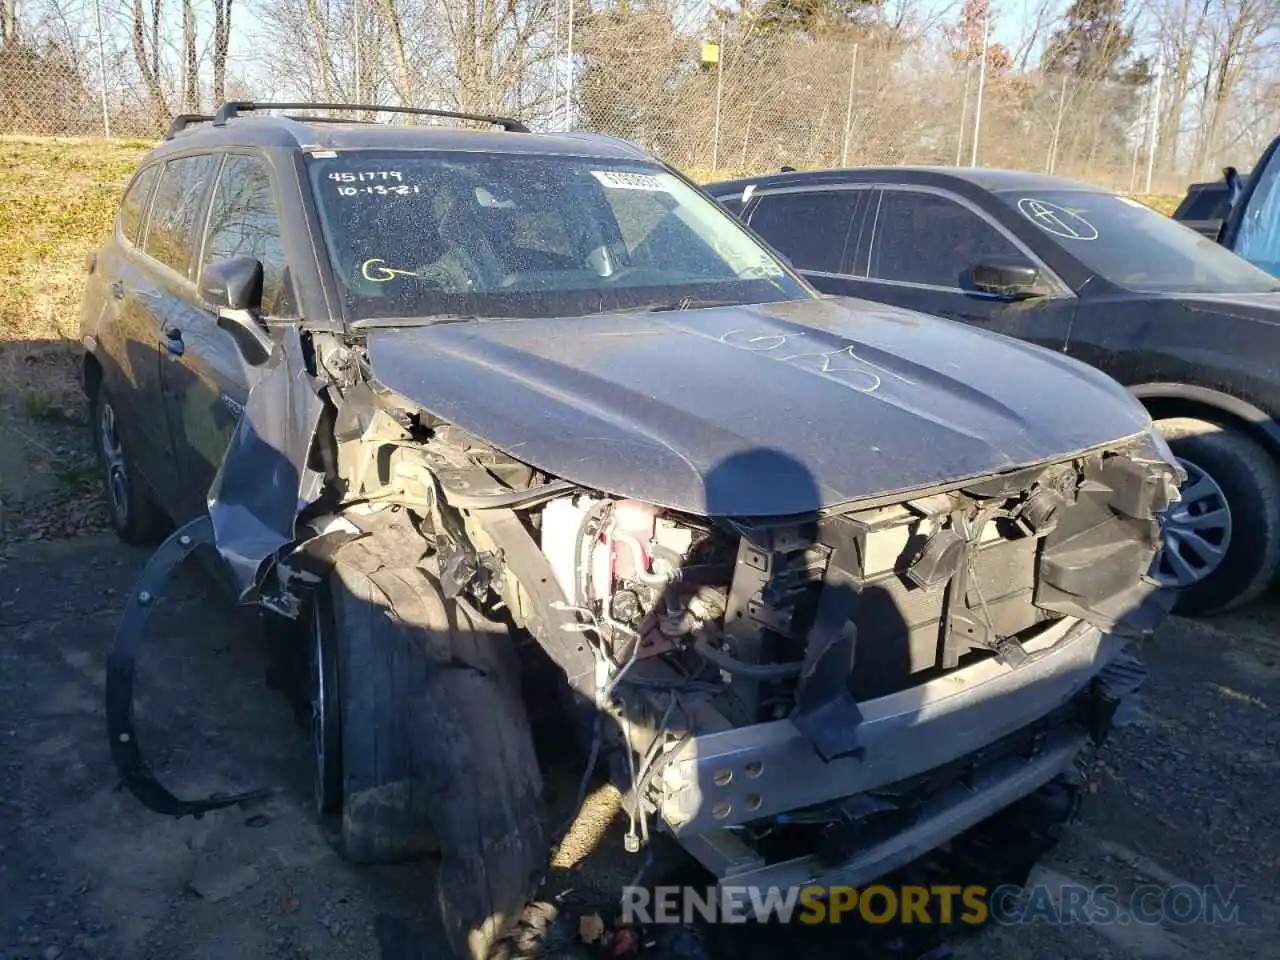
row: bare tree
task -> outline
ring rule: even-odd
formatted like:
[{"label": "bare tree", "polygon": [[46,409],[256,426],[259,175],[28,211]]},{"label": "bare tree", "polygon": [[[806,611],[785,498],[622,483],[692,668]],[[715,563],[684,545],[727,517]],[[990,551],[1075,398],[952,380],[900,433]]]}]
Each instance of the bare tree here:
[{"label": "bare tree", "polygon": [[[547,56],[547,44],[537,42],[550,26],[552,7],[550,0],[442,0],[441,7],[454,55],[455,99],[457,108],[465,112],[484,112],[501,111],[511,106],[512,95],[519,87],[520,81],[533,64]],[[575,9],[578,16],[585,16],[589,11],[585,0]]]},{"label": "bare tree", "polygon": [[16,43],[19,38],[19,0],[4,0],[0,10],[0,43]]},{"label": "bare tree", "polygon": [[194,0],[182,0],[183,69],[182,74],[182,107],[185,112],[199,112],[199,91],[196,22],[194,7]]},{"label": "bare tree", "polygon": [[1232,97],[1261,48],[1264,39],[1273,28],[1280,24],[1280,6],[1273,0],[1212,0],[1208,30],[1208,66],[1202,84],[1200,135],[1197,140],[1194,164],[1196,171],[1203,172],[1218,159],[1222,129],[1227,119]]},{"label": "bare tree", "polygon": [[1182,121],[1195,80],[1196,66],[1206,39],[1206,25],[1213,0],[1154,0],[1151,10],[1156,26],[1156,41],[1162,76],[1162,103],[1159,112],[1157,162],[1163,171],[1177,168],[1182,129]]},{"label": "bare tree", "polygon": [[387,27],[391,49],[395,64],[395,85],[398,98],[402,105],[410,105],[414,103],[414,93],[412,75],[409,68],[400,16],[395,6],[395,0],[376,0],[379,12]]},{"label": "bare tree", "polygon": [[172,116],[167,104],[161,80],[160,28],[162,17],[162,0],[152,0],[149,15],[142,0],[132,0],[132,44],[135,61],[157,118]]}]

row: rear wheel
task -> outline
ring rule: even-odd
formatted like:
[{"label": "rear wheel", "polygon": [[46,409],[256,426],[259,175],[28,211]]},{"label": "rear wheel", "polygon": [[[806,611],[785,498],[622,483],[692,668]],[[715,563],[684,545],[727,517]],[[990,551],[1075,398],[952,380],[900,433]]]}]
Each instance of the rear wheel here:
[{"label": "rear wheel", "polygon": [[104,388],[100,387],[91,395],[89,424],[93,433],[94,447],[101,470],[112,524],[121,540],[127,543],[144,544],[158,541],[164,530],[164,517],[136,468],[134,459],[125,444],[116,407]]},{"label": "rear wheel", "polygon": [[1248,436],[1221,424],[1190,418],[1169,418],[1156,423],[1187,474],[1181,501],[1173,505],[1163,519],[1163,547],[1156,560],[1155,575],[1163,584],[1178,591],[1174,612],[1185,615],[1202,615],[1226,610],[1254,599],[1273,581],[1280,562],[1280,469],[1270,454]]},{"label": "rear wheel", "polygon": [[[351,861],[367,863],[400,861],[438,851],[441,859],[437,897],[449,943],[462,957],[487,957],[518,920],[547,854],[541,811],[541,778],[519,686],[519,669],[505,628],[486,619],[464,602],[445,600],[436,582],[418,567],[384,565],[384,558],[375,539],[366,537],[339,550],[325,596],[317,597],[312,635],[312,726],[316,768],[316,800],[336,849]],[[341,763],[334,762],[335,744],[340,744]]]}]

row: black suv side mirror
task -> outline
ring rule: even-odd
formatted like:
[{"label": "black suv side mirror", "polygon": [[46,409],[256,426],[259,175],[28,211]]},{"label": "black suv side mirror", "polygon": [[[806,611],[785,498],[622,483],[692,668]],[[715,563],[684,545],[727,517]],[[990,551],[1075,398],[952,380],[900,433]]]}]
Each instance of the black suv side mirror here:
[{"label": "black suv side mirror", "polygon": [[236,257],[206,265],[200,272],[199,295],[205,303],[217,311],[218,326],[232,336],[246,361],[255,366],[262,364],[270,355],[273,344],[258,316],[262,298],[263,268],[259,260],[252,257]]},{"label": "black suv side mirror", "polygon": [[1016,300],[1022,300],[1047,295],[1049,291],[1048,285],[1043,282],[1037,268],[1025,263],[1003,260],[991,260],[974,264],[970,269],[972,285],[977,290]]}]

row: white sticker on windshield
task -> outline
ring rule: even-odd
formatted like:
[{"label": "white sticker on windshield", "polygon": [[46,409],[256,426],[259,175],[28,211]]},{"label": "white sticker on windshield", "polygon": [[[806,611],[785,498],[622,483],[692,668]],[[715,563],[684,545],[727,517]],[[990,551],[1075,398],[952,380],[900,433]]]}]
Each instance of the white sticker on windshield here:
[{"label": "white sticker on windshield", "polygon": [[668,186],[657,176],[650,174],[622,171],[591,171],[591,175],[607,188],[613,189],[668,193]]},{"label": "white sticker on windshield", "polygon": [[1023,198],[1018,201],[1018,209],[1024,216],[1046,232],[1064,239],[1086,241],[1098,239],[1098,230],[1090,223],[1079,215],[1066,208],[1050,202],[1034,198]]}]

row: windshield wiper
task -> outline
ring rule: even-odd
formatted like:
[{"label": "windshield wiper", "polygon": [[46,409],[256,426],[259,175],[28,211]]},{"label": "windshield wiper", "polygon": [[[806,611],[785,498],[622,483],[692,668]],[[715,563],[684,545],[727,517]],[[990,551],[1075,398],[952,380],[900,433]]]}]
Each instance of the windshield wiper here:
[{"label": "windshield wiper", "polygon": [[355,320],[350,325],[352,329],[372,329],[422,327],[484,319],[474,315],[441,313],[435,314],[407,317],[371,317]]},{"label": "windshield wiper", "polygon": [[620,307],[597,311],[593,315],[627,313],[648,313],[682,311],[686,310],[741,305],[741,301],[722,300],[685,297],[678,300],[657,302],[624,307]]}]

